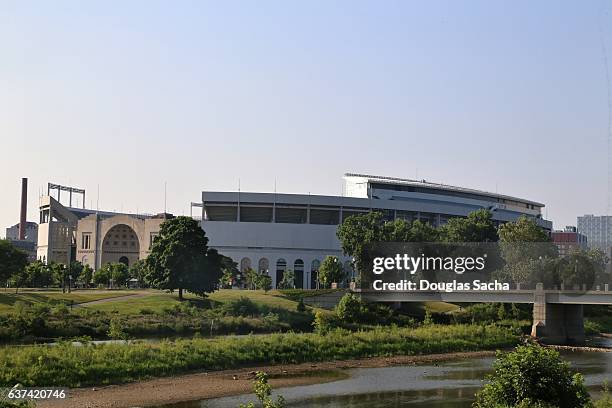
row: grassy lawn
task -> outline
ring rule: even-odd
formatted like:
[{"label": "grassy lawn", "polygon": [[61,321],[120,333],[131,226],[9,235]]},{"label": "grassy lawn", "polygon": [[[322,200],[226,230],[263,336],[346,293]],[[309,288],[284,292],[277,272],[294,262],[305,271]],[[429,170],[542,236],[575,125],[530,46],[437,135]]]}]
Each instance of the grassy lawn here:
[{"label": "grassy lawn", "polygon": [[[115,301],[83,306],[93,310],[114,311],[128,315],[140,314],[142,309],[147,309],[154,312],[160,312],[175,305],[180,303],[178,299],[178,294],[152,290],[144,292],[147,295],[141,297],[127,298],[124,301],[119,299]],[[192,301],[197,305],[200,302],[211,302],[215,304],[220,304],[239,299],[241,297],[246,297],[258,304],[267,306],[271,308],[285,309],[289,311],[295,311],[298,302],[288,299],[277,291],[271,291],[267,292],[256,290],[239,290],[223,289],[208,295],[207,299],[203,301],[198,297],[189,293],[185,294],[185,298]]]},{"label": "grassy lawn", "polygon": [[[76,304],[131,295],[142,295],[138,297],[134,297],[107,302],[82,306],[92,310],[113,311],[127,315],[133,315],[140,314],[143,309],[155,312],[160,312],[180,303],[177,292],[171,293],[155,290],[78,290],[71,293],[63,293],[59,290],[25,290],[17,294],[10,291],[0,292],[0,313],[10,311],[17,300],[29,304],[41,302],[45,303],[72,302]],[[270,307],[295,311],[298,302],[281,291],[273,290],[266,292],[259,290],[239,290],[223,289],[210,294],[206,300],[189,293],[185,293],[185,298],[197,304],[201,302],[220,304],[246,297],[256,303]],[[453,310],[458,306],[442,302],[426,302],[412,305],[418,309],[441,313]],[[324,313],[331,313],[331,311],[322,309]]]},{"label": "grassy lawn", "polygon": [[451,303],[444,302],[440,302],[436,301],[437,302],[425,302],[424,305],[424,309],[429,311],[433,313],[444,313],[448,312],[453,311],[459,308],[460,307],[456,305]]},{"label": "grassy lawn", "polygon": [[[141,297],[136,297],[116,300],[111,302],[87,305],[82,306],[92,310],[97,310],[109,312],[117,312],[124,315],[134,315],[141,314],[141,310],[146,309],[157,313],[161,313],[165,309],[180,303],[176,293],[172,294],[159,291],[147,291],[145,295]],[[187,299],[195,299],[197,298],[187,295]]]},{"label": "grassy lawn", "polygon": [[86,290],[80,291],[75,291],[71,293],[63,293],[57,290],[41,291],[28,291],[27,289],[16,294],[12,291],[4,291],[0,292],[0,313],[5,312],[9,312],[17,301],[23,302],[27,304],[42,303],[57,303],[62,302],[70,303],[71,301],[75,304],[110,298],[118,297],[136,293],[131,291]]}]

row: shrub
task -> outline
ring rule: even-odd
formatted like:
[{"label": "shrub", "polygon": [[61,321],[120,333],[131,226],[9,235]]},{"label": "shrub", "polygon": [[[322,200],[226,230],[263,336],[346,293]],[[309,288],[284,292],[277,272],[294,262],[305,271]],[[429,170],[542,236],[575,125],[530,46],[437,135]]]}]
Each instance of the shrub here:
[{"label": "shrub", "polygon": [[563,361],[557,351],[540,347],[536,345],[518,346],[513,352],[507,353],[498,352],[497,359],[493,366],[495,372],[488,378],[490,382],[476,395],[476,401],[473,406],[477,408],[504,407],[540,407],[573,408],[589,406],[590,398],[580,374],[573,374],[568,363]]},{"label": "shrub", "polygon": [[109,338],[114,339],[126,340],[129,336],[125,331],[122,321],[117,317],[113,317],[110,322],[109,328],[107,334]]},{"label": "shrub", "polygon": [[333,315],[327,314],[319,310],[317,310],[314,317],[313,326],[315,332],[322,335],[326,334],[331,330],[337,327],[337,323]]},{"label": "shrub", "polygon": [[232,300],[224,304],[221,308],[224,314],[237,317],[239,316],[246,317],[251,316],[255,316],[260,314],[260,310],[257,304],[247,297],[242,296],[238,299]]},{"label": "shrub", "polygon": [[362,321],[365,313],[366,306],[360,298],[353,294],[347,292],[340,300],[335,310],[337,315],[339,319],[352,323],[356,323]]},{"label": "shrub", "polygon": [[597,408],[612,408],[612,394],[610,394],[610,392],[609,387],[607,382],[605,382],[603,388],[603,392],[601,398],[594,403],[594,407]]},{"label": "shrub", "polygon": [[306,307],[302,298],[300,298],[298,303],[296,307],[296,310],[301,313],[306,311]]},{"label": "shrub", "polygon": [[[256,379],[253,384],[253,390],[260,403],[263,408],[285,408],[285,401],[282,396],[278,396],[276,401],[273,401],[271,397],[272,389],[268,382],[268,377],[266,373],[258,371],[256,374]],[[240,404],[239,408],[255,408],[254,402],[249,402],[247,405]]]},{"label": "shrub", "polygon": [[430,325],[434,324],[434,323],[431,312],[428,310],[426,310],[423,322],[423,325],[427,326]]},{"label": "shrub", "polygon": [[603,328],[601,324],[597,322],[588,319],[584,321],[584,326],[585,334],[590,335],[595,335],[600,333],[603,332]]}]

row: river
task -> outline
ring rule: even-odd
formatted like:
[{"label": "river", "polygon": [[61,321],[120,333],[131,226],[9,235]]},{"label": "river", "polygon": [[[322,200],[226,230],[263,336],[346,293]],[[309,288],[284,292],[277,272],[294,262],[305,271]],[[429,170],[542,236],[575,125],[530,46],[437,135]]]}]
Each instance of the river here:
[{"label": "river", "polygon": [[[277,389],[274,393],[283,395],[288,403],[288,407],[311,408],[338,408],[342,407],[357,408],[408,407],[437,408],[467,408],[471,406],[474,394],[483,384],[483,379],[491,370],[494,357],[483,357],[422,365],[354,369],[348,370],[349,378],[329,383]],[[592,395],[596,396],[606,380],[612,382],[612,353],[582,352],[561,352],[564,357],[576,370],[584,375],[586,384]],[[165,408],[236,408],[239,404],[254,400],[254,395],[242,395],[238,396],[161,406]],[[604,341],[605,345],[612,345],[612,338]]]}]

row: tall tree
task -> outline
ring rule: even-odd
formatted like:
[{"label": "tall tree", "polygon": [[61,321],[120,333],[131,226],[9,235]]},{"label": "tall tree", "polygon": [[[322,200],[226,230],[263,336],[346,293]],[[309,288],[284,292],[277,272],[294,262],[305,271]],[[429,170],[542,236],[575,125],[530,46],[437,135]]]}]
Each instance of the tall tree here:
[{"label": "tall tree", "polygon": [[484,208],[471,213],[465,218],[450,218],[446,224],[440,228],[441,239],[445,242],[498,242],[498,237],[497,230],[492,219],[492,213]]},{"label": "tall tree", "polygon": [[531,219],[524,215],[521,215],[516,222],[509,222],[500,226],[498,232],[500,241],[505,242],[549,242],[550,238],[546,232],[541,228]]},{"label": "tall tree", "polygon": [[369,263],[368,250],[371,244],[383,242],[435,242],[439,240],[439,231],[429,223],[418,221],[409,222],[399,218],[393,221],[386,221],[381,213],[377,211],[348,217],[338,228],[337,233],[344,253],[354,258],[356,270],[360,273]]},{"label": "tall tree", "polygon": [[507,223],[499,227],[498,232],[500,239],[500,249],[504,260],[506,264],[497,277],[503,279],[511,279],[514,283],[529,284],[544,283],[553,284],[557,281],[556,260],[559,252],[546,232],[536,224],[534,220],[522,215],[517,221]]},{"label": "tall tree", "polygon": [[222,274],[221,267],[221,256],[216,250],[208,248],[208,239],[203,230],[194,219],[187,217],[178,217],[163,222],[160,228],[160,232],[151,249],[151,253],[146,259],[146,280],[152,287],[171,291],[178,290],[180,299],[182,299],[184,290],[203,296],[207,293],[215,290]]},{"label": "tall tree", "polygon": [[8,240],[0,239],[0,282],[6,282],[15,274],[23,271],[27,264],[27,254],[14,247]]}]

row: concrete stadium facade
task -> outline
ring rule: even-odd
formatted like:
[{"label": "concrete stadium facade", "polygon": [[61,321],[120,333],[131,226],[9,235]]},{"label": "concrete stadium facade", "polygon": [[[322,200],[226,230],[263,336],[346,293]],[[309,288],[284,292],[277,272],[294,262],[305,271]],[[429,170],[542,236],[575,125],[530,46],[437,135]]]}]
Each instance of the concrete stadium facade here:
[{"label": "concrete stadium facade", "polygon": [[546,230],[552,230],[552,223],[542,218],[544,204],[511,196],[458,187],[415,180],[348,173],[344,175],[343,196],[326,196],[320,195],[203,191],[201,203],[192,203],[192,207],[201,207],[202,226],[210,240],[210,245],[236,261],[242,271],[249,268],[268,273],[276,287],[287,269],[292,269],[296,276],[295,286],[302,288],[315,288],[317,284],[317,273],[319,265],[327,255],[338,256],[342,261],[349,277],[352,273],[350,259],[342,254],[340,243],[336,236],[337,226],[349,216],[378,210],[389,220],[401,218],[410,221],[419,219],[436,226],[445,224],[449,218],[466,216],[473,211],[484,208],[492,211],[494,221],[498,224],[516,220],[523,215],[530,217]]},{"label": "concrete stadium facade", "polygon": [[156,215],[130,214],[124,214],[69,207],[64,206],[51,196],[43,196],[40,200],[40,221],[38,233],[37,259],[47,263],[53,262],[65,264],[76,261],[89,265],[95,270],[110,262],[122,262],[129,266],[138,260],[148,256],[152,242],[159,233],[161,223],[173,215],[163,213]]}]

